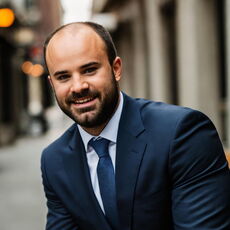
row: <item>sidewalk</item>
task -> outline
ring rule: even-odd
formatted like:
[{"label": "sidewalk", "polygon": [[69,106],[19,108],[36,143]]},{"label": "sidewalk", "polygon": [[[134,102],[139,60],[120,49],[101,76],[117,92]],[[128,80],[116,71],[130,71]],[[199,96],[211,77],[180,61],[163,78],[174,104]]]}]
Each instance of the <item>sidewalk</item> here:
[{"label": "sidewalk", "polygon": [[39,137],[30,137],[19,139],[16,143],[11,146],[0,148],[0,230],[40,230],[44,229],[46,217],[46,212],[47,212],[41,179],[40,166],[40,158],[42,149],[63,132],[63,130],[67,128],[71,122],[64,119],[60,121],[60,117],[57,119],[52,118],[52,128],[47,135]]}]

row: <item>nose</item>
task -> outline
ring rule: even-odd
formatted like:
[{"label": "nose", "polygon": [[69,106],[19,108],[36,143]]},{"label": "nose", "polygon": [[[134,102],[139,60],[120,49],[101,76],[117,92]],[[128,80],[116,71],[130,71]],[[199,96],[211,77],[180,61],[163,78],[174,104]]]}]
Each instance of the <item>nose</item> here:
[{"label": "nose", "polygon": [[80,93],[88,89],[89,87],[89,86],[88,82],[78,74],[73,74],[71,82],[71,89],[70,87],[71,92]]}]

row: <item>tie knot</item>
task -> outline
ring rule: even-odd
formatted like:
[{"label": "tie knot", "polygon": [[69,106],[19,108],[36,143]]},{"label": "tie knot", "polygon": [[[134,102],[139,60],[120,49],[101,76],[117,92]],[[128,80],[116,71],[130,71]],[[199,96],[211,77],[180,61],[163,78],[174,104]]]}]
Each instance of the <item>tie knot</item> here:
[{"label": "tie knot", "polygon": [[93,138],[89,141],[89,145],[94,148],[94,149],[98,155],[99,157],[100,158],[106,156],[110,155],[109,154],[108,150],[108,146],[110,142],[110,141],[104,138],[100,138],[95,140]]}]

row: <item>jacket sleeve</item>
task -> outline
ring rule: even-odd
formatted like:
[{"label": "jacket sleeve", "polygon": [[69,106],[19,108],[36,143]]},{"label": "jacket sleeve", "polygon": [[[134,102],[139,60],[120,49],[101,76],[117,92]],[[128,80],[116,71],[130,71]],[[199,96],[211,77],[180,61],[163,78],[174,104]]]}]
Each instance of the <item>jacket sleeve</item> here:
[{"label": "jacket sleeve", "polygon": [[47,200],[47,204],[48,212],[47,217],[46,230],[80,230],[77,226],[69,212],[66,209],[63,205],[61,201],[57,196],[55,192],[52,188],[48,181],[47,174],[46,176],[45,160],[44,153],[42,154],[41,163],[41,167],[43,184],[45,193]]},{"label": "jacket sleeve", "polygon": [[170,162],[170,171],[172,179],[172,211],[175,230],[185,230],[190,229],[197,230],[206,229],[204,230],[212,229],[219,230],[230,229],[230,173],[224,152],[216,130],[211,121],[203,114],[197,111],[191,111],[189,112],[178,122],[173,141],[171,146],[169,162]]}]

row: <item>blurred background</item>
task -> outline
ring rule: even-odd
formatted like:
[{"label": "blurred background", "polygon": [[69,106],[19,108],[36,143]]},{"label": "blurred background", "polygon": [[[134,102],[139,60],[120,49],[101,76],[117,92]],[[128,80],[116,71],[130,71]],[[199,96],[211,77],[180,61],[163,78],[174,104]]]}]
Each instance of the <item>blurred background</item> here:
[{"label": "blurred background", "polygon": [[46,212],[45,202],[40,175],[40,157],[42,149],[61,134],[72,122],[59,111],[47,81],[47,74],[44,68],[42,49],[44,40],[48,34],[60,25],[71,22],[91,20],[104,25],[111,33],[117,47],[119,56],[123,57],[123,75],[121,86],[125,92],[135,97],[141,97],[194,108],[200,110],[209,116],[217,128],[228,157],[230,146],[230,0],[224,0],[89,0],[0,0],[0,230],[39,230],[44,229]]}]

